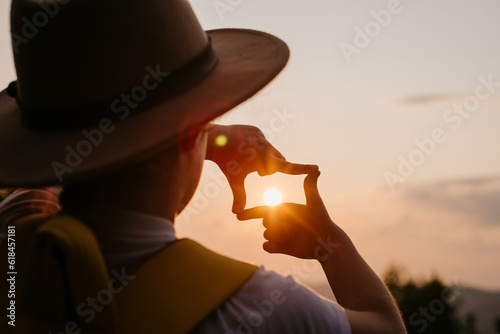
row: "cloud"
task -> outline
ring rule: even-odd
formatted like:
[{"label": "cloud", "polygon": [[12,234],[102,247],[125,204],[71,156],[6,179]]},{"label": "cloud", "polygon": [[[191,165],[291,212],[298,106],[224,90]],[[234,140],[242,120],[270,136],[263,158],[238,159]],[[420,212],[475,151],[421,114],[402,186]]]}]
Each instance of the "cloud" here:
[{"label": "cloud", "polygon": [[464,95],[456,93],[452,94],[441,94],[437,93],[435,94],[431,94],[413,95],[407,96],[397,101],[397,104],[405,106],[423,106],[440,103],[450,103],[454,101],[462,99]]},{"label": "cloud", "polygon": [[[396,104],[400,106],[411,107],[416,107],[429,106],[437,104],[443,104],[445,103],[451,105],[455,102],[463,102],[464,99],[471,95],[470,93],[436,93],[433,94],[409,95],[395,101]],[[496,93],[488,98],[488,101],[497,105],[500,104],[500,94]]]},{"label": "cloud", "polygon": [[471,222],[478,223],[489,226],[500,226],[500,175],[498,176],[442,181],[421,185],[410,186],[406,188],[404,198],[411,200],[427,208],[431,208],[461,216],[465,218],[469,217]]}]

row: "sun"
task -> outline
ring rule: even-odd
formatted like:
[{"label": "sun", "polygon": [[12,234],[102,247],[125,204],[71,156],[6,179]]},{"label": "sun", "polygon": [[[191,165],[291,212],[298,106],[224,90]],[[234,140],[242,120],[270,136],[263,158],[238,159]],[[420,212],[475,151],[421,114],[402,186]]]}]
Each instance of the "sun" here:
[{"label": "sun", "polygon": [[267,205],[272,206],[280,204],[282,200],[282,195],[280,191],[276,189],[272,188],[266,191],[264,195],[264,200]]}]

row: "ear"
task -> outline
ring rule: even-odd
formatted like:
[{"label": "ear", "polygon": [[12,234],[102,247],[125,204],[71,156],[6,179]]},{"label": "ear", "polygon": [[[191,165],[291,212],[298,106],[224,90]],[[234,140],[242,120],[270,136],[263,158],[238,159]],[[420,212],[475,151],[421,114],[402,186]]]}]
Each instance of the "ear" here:
[{"label": "ear", "polygon": [[188,152],[192,152],[196,148],[198,143],[204,134],[208,131],[208,128],[207,123],[200,123],[190,129],[185,139],[182,139],[180,145],[181,145],[181,149],[187,150]]},{"label": "ear", "polygon": [[186,148],[188,151],[192,151],[195,149],[198,137],[200,132],[199,133],[199,128],[195,128],[191,129],[186,140],[185,141]]}]

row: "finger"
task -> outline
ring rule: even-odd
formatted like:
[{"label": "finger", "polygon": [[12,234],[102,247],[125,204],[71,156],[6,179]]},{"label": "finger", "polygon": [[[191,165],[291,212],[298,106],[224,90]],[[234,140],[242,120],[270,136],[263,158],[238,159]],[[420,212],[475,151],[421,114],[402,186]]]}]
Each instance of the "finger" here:
[{"label": "finger", "polygon": [[267,217],[263,218],[262,223],[263,225],[266,229],[271,228],[274,222],[272,218],[269,218],[267,213],[266,212],[266,216]]},{"label": "finger", "polygon": [[258,219],[267,217],[269,211],[269,207],[267,206],[260,206],[248,209],[247,209],[237,213],[237,218],[240,220]]},{"label": "finger", "polygon": [[285,160],[286,162],[286,159],[271,143],[267,142],[267,149],[268,151],[272,156],[282,160]]},{"label": "finger", "polygon": [[281,250],[281,246],[280,244],[268,241],[266,242],[264,242],[263,247],[264,250],[269,253],[281,253],[280,248]]},{"label": "finger", "polygon": [[240,179],[239,177],[238,179],[232,180],[229,182],[233,195],[233,199],[232,212],[236,214],[244,210],[246,205],[246,193],[244,183],[244,178]]},{"label": "finger", "polygon": [[280,172],[285,174],[294,175],[298,175],[314,173],[318,170],[318,166],[316,165],[301,164],[293,163],[286,161],[286,160],[270,156],[265,163],[263,167],[259,168],[258,173],[261,176],[270,175],[276,172]]},{"label": "finger", "polygon": [[292,227],[287,224],[282,224],[281,222],[280,226],[274,226],[274,228],[269,228],[264,231],[263,235],[265,239],[270,240],[283,240],[289,238],[292,234],[293,236],[293,231]]},{"label": "finger", "polygon": [[263,226],[267,229],[277,229],[286,228],[290,226],[291,225],[287,222],[289,218],[285,215],[283,215],[283,211],[279,212],[274,209],[277,207],[269,206],[268,206],[266,211],[265,216],[262,221]]},{"label": "finger", "polygon": [[[275,151],[271,151],[272,144],[270,144],[266,151],[263,155],[258,162],[257,172],[259,176],[264,176],[271,175],[277,172],[278,168],[278,164],[282,161],[286,161],[279,151],[273,148]],[[280,156],[276,156],[277,153]]]},{"label": "finger", "polygon": [[284,160],[286,163],[286,158],[270,143],[266,141],[266,149],[265,153],[266,157],[264,160],[263,167],[259,168],[258,173],[260,176],[264,176],[273,174],[278,171],[280,165]]},{"label": "finger", "polygon": [[292,163],[285,160],[279,159],[274,159],[273,163],[275,167],[276,171],[283,173],[292,175],[309,174],[317,172],[319,169],[318,165],[302,164]]},{"label": "finger", "polygon": [[306,200],[306,205],[317,204],[321,204],[323,203],[317,186],[317,182],[320,175],[320,171],[315,172],[317,173],[308,174],[304,180],[304,188]]}]

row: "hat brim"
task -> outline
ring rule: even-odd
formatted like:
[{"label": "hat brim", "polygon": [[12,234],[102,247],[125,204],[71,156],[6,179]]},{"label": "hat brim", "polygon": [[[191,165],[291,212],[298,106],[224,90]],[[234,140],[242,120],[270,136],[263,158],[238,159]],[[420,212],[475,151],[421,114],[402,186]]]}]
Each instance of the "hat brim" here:
[{"label": "hat brim", "polygon": [[[158,100],[148,108],[104,128],[106,132],[101,131],[98,125],[86,129],[102,132],[102,141],[96,131],[93,143],[81,130],[46,133],[30,131],[21,124],[19,108],[14,99],[8,96],[5,90],[0,93],[0,155],[3,161],[0,167],[0,187],[34,187],[69,183],[90,178],[144,159],[176,143],[180,135],[200,124],[209,121],[230,110],[256,93],[275,77],[287,63],[289,56],[289,50],[285,43],[276,37],[260,31],[240,29],[207,30],[214,50],[218,57],[218,64],[207,77],[181,93]],[[71,151],[83,153],[75,157]],[[155,95],[161,97],[161,90]]]}]

